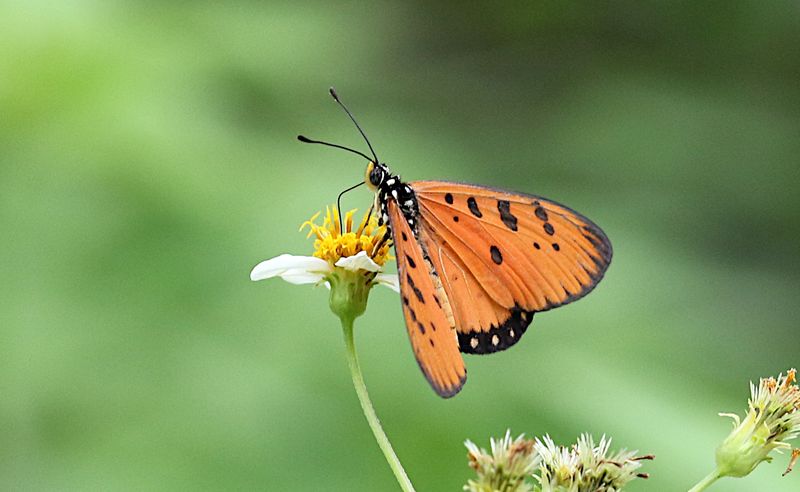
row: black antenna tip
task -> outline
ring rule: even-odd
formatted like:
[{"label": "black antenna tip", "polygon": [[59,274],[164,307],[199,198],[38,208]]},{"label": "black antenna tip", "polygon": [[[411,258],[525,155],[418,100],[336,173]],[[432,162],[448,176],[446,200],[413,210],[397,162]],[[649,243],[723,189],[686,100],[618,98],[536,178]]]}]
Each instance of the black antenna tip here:
[{"label": "black antenna tip", "polygon": [[330,87],[329,90],[330,95],[338,102],[339,100],[339,98],[337,93],[334,87]]},{"label": "black antenna tip", "polygon": [[298,135],[297,138],[300,142],[307,143],[312,143],[311,140],[306,137],[302,135]]}]

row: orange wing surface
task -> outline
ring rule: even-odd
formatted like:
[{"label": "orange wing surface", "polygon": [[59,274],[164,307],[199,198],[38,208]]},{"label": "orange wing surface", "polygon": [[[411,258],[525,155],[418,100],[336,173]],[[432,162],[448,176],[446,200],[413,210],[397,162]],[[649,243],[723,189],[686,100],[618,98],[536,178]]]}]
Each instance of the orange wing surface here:
[{"label": "orange wing surface", "polygon": [[447,295],[457,330],[461,351],[469,353],[490,353],[505,349],[515,344],[526,330],[535,312],[544,311],[577,300],[590,292],[603,276],[612,258],[611,244],[600,228],[577,212],[544,198],[471,185],[438,181],[410,182],[417,198],[420,218],[420,242],[427,253]]}]

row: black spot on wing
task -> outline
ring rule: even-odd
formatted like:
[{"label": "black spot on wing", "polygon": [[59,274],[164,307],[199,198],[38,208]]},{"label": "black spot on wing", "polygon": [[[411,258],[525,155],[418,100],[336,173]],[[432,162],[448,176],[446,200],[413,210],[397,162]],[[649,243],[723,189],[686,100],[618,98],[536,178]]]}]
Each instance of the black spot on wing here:
[{"label": "black spot on wing", "polygon": [[490,248],[490,252],[492,260],[498,265],[502,264],[503,260],[502,255],[500,251],[496,246],[492,245]]},{"label": "black spot on wing", "polygon": [[507,349],[517,343],[527,329],[533,318],[534,313],[515,307],[509,313],[509,317],[498,326],[493,326],[486,332],[477,332],[458,333],[459,348],[461,352],[472,354],[489,354]]},{"label": "black spot on wing", "polygon": [[513,231],[518,231],[517,222],[517,218],[511,213],[510,208],[510,202],[506,200],[498,200],[497,204],[500,215],[502,221],[506,227]]},{"label": "black spot on wing", "polygon": [[406,255],[406,259],[408,263],[411,268],[416,268],[416,265],[412,258],[410,256]]},{"label": "black spot on wing", "polygon": [[[539,205],[537,205],[534,213],[535,213],[536,217],[543,221],[547,221],[549,217],[548,216],[547,212],[544,208]],[[537,202],[533,202],[537,204],[539,203]]]},{"label": "black spot on wing", "polygon": [[407,281],[409,286],[413,291],[420,303],[424,304],[425,303],[423,295],[421,291],[418,287],[415,286],[413,279],[408,273],[407,276]]},{"label": "black spot on wing", "polygon": [[467,200],[468,207],[471,213],[475,216],[479,218],[483,217],[482,216],[482,213],[478,207],[476,199],[473,197],[469,197]]},{"label": "black spot on wing", "polygon": [[454,201],[453,196],[451,193],[446,193],[445,195],[445,199],[446,203],[451,204],[453,204]]},{"label": "black spot on wing", "polygon": [[543,226],[545,232],[549,235],[554,235],[554,227],[548,222],[546,222]]}]

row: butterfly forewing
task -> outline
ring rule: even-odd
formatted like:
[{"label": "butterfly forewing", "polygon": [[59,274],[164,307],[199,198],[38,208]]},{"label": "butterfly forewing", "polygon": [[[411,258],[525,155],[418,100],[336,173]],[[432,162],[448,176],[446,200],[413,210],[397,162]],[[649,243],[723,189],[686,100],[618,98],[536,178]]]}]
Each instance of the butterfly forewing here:
[{"label": "butterfly forewing", "polygon": [[455,330],[447,310],[449,306],[445,292],[439,284],[437,274],[433,272],[417,239],[394,201],[390,200],[387,207],[395,247],[403,308],[408,333],[415,356],[422,371],[433,388],[441,397],[451,397],[461,389],[466,379],[466,370],[460,354]]},{"label": "butterfly forewing", "polygon": [[463,184],[435,181],[411,182],[418,201],[422,243],[431,253],[431,260],[436,270],[441,273],[443,288],[452,301],[461,350],[465,352],[488,353],[505,349],[517,342],[530,322],[534,312],[547,310],[576,300],[587,294],[602,277],[611,259],[612,249],[607,237],[595,224],[572,210],[544,198]]}]

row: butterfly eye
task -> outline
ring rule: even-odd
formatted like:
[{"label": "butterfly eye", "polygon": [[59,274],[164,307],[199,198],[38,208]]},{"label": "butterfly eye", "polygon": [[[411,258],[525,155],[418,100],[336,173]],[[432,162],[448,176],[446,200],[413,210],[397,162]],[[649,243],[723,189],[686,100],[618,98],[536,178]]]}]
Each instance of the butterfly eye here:
[{"label": "butterfly eye", "polygon": [[380,166],[375,166],[371,164],[370,167],[372,168],[369,173],[369,180],[371,185],[376,187],[380,185],[383,180],[383,170]]},{"label": "butterfly eye", "polygon": [[383,170],[380,166],[376,166],[373,161],[368,163],[365,173],[365,181],[368,186],[372,191],[376,191],[378,187],[383,180]]}]

